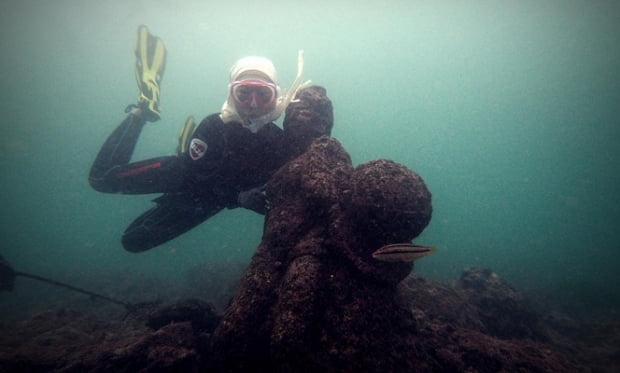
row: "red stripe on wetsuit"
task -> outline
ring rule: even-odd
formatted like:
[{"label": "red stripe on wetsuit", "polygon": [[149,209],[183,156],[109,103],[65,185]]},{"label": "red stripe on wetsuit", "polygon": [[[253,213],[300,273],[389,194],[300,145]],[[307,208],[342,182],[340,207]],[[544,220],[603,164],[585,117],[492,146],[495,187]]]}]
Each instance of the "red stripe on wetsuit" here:
[{"label": "red stripe on wetsuit", "polygon": [[120,179],[135,175],[140,174],[151,169],[153,169],[161,167],[161,162],[154,162],[156,163],[149,164],[122,172],[116,174],[117,179]]}]

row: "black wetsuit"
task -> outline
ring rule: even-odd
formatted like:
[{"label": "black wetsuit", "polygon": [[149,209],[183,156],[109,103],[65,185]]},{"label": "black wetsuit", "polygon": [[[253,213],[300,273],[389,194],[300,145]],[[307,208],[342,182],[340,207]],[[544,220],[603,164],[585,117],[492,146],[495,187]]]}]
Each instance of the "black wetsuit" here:
[{"label": "black wetsuit", "polygon": [[[178,155],[159,157],[130,163],[132,154],[145,122],[141,117],[131,114],[116,128],[103,145],[90,171],[89,181],[93,188],[101,192],[131,194],[164,193],[154,201],[156,205],[133,221],[123,234],[122,243],[128,251],[139,252],[159,245],[191,229],[223,209],[238,207],[239,193],[262,187],[284,163],[303,153],[313,140],[321,136],[330,136],[333,123],[333,108],[324,88],[317,86],[312,86],[299,91],[295,101],[287,108],[282,130],[273,123],[267,124],[254,134],[239,123],[223,123],[218,114],[210,115],[202,121],[188,142],[188,151]],[[244,207],[260,212],[254,203],[247,203],[247,199],[239,199],[244,201]],[[258,203],[265,201],[259,198]]]},{"label": "black wetsuit", "polygon": [[154,201],[157,205],[137,218],[123,233],[122,243],[126,250],[136,252],[143,251],[159,245],[191,229],[223,209],[238,207],[237,200],[239,193],[265,184],[271,176],[287,159],[283,130],[271,122],[254,134],[239,123],[223,123],[218,114],[214,114],[204,119],[196,129],[190,140],[188,152],[182,154],[160,157],[129,163],[140,133],[146,122],[141,117],[129,114],[103,145],[91,169],[89,180],[93,188],[101,192],[131,194],[165,193]]}]

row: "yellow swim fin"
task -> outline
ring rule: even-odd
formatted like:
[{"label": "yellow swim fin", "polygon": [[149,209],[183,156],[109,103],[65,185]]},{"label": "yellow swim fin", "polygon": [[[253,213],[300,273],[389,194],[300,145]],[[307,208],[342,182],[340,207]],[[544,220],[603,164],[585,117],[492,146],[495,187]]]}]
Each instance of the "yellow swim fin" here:
[{"label": "yellow swim fin", "polygon": [[181,154],[188,151],[189,141],[196,127],[196,124],[193,116],[189,116],[186,120],[179,136],[179,140],[177,148],[177,154]]},{"label": "yellow swim fin", "polygon": [[135,51],[136,59],[135,73],[138,86],[140,93],[138,100],[138,106],[142,111],[144,118],[149,121],[157,121],[160,117],[160,108],[159,104],[160,90],[159,86],[163,77],[166,61],[166,50],[164,44],[161,39],[151,34],[146,26],[142,25],[138,27],[138,37]]}]

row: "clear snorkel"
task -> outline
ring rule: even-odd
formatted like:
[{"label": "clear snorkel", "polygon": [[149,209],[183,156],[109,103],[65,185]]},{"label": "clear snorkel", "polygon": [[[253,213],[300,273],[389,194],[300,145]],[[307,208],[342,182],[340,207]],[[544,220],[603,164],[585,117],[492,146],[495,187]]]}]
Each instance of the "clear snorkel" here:
[{"label": "clear snorkel", "polygon": [[297,73],[296,77],[291,86],[283,96],[279,99],[278,106],[282,106],[280,113],[280,115],[293,100],[299,90],[308,86],[312,82],[309,80],[302,82],[303,78],[304,60],[304,54],[303,50],[299,50],[298,53],[297,69]]}]

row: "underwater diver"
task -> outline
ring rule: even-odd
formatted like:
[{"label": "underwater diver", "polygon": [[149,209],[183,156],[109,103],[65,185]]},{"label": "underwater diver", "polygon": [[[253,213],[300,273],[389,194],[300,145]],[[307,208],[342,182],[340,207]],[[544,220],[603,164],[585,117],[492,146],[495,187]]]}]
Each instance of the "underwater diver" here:
[{"label": "underwater diver", "polygon": [[[137,104],[126,107],[127,116],[105,141],[90,170],[89,183],[97,191],[108,193],[135,194],[164,193],[154,200],[155,205],[132,222],[122,236],[123,247],[130,252],[141,252],[157,246],[190,230],[225,208],[243,207],[264,214],[269,210],[263,186],[278,168],[292,157],[286,149],[290,136],[273,122],[282,114],[296,95],[310,83],[302,83],[303,55],[300,50],[298,57],[298,74],[290,89],[284,94],[278,84],[274,65],[266,58],[253,56],[240,59],[231,68],[228,96],[220,112],[208,116],[196,127],[192,117],[188,118],[181,134],[176,155],[158,157],[134,162],[130,162],[137,140],[146,122],[154,122],[160,119],[159,95],[166,61],[166,49],[161,39],[151,34],[145,26],[139,26],[136,50],[136,77],[140,93]],[[329,119],[333,122],[330,103]],[[331,132],[331,122],[326,134]]]}]

